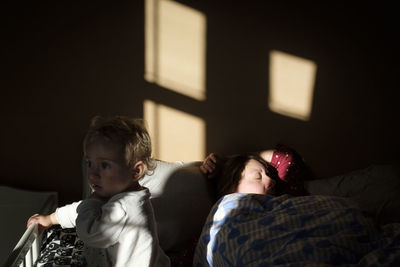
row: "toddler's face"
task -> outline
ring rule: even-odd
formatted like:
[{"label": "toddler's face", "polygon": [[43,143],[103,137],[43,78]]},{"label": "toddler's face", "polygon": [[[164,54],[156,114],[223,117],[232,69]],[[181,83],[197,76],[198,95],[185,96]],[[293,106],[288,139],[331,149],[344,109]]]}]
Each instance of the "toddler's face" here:
[{"label": "toddler's face", "polygon": [[114,195],[128,190],[132,187],[136,185],[137,182],[130,168],[126,165],[121,148],[114,144],[113,144],[99,140],[88,145],[86,149],[86,154],[88,181],[91,187],[96,193],[102,197],[108,198],[114,196]]},{"label": "toddler's face", "polygon": [[274,194],[275,185],[275,181],[266,175],[264,167],[261,163],[251,158],[247,163],[242,173],[241,179],[239,182],[236,192],[239,193],[244,193],[265,194]]}]

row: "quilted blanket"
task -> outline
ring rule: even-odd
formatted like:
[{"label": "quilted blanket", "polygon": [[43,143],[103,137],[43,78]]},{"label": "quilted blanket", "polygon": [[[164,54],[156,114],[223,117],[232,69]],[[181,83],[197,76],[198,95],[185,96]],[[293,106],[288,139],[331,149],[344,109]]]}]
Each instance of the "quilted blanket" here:
[{"label": "quilted blanket", "polygon": [[276,197],[265,195],[246,194],[234,193],[224,197],[215,204],[209,215],[196,248],[193,266],[335,266],[400,266],[400,224],[389,224],[380,227],[374,219],[348,199],[330,196],[314,196],[294,197],[287,195]]}]

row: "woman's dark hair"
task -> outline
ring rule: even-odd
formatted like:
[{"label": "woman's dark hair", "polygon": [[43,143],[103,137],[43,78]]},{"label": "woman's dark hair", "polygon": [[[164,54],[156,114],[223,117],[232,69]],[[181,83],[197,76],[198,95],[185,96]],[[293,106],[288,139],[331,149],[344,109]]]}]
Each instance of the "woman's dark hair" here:
[{"label": "woman's dark hair", "polygon": [[248,161],[252,159],[258,161],[265,168],[265,172],[267,176],[276,181],[275,190],[275,194],[280,194],[281,186],[280,186],[282,182],[279,178],[278,174],[275,168],[262,159],[258,154],[248,154],[242,154],[221,158],[219,159],[216,176],[216,185],[217,191],[216,193],[218,198],[223,196],[227,194],[233,193],[236,189],[242,176],[242,173]]}]

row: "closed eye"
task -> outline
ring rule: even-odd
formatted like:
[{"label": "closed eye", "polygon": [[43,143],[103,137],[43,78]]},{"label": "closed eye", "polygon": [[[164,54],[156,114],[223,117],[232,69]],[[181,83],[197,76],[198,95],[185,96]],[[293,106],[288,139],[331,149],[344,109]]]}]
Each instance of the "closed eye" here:
[{"label": "closed eye", "polygon": [[262,175],[260,173],[256,172],[255,172],[252,177],[254,180],[262,180]]}]

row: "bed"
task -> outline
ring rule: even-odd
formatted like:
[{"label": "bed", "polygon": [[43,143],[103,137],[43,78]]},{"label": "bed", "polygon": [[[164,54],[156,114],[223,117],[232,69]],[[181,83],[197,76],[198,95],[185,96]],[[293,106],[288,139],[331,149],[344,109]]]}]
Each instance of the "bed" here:
[{"label": "bed", "polygon": [[0,222],[1,235],[0,244],[0,254],[1,266],[27,266],[31,265],[39,253],[40,237],[37,233],[37,227],[31,227],[26,230],[26,222],[29,217],[35,213],[49,213],[57,207],[58,203],[58,194],[55,192],[45,192],[26,190],[5,186],[0,186],[0,211],[2,215]]},{"label": "bed", "polygon": [[199,267],[208,266],[367,266],[400,266],[400,181],[396,170],[390,166],[371,166],[367,168],[332,178],[305,182],[310,196],[293,197],[289,195],[274,197],[266,195],[244,194],[237,193],[226,195],[215,204],[206,221],[196,249],[193,266]]},{"label": "bed", "polygon": [[[306,181],[306,187],[311,195],[306,197],[293,197],[286,195],[276,198],[265,196],[232,194],[214,203],[212,184],[201,175],[198,168],[199,162],[186,163],[178,162],[171,163],[158,161],[154,174],[143,179],[142,184],[150,189],[161,246],[171,258],[172,266],[239,266],[264,266],[295,263],[296,266],[313,261],[312,256],[325,255],[323,259],[318,259],[318,265],[331,265],[345,261],[357,264],[367,263],[384,265],[383,259],[388,259],[388,266],[399,264],[400,246],[400,179],[396,169],[388,165],[375,165],[331,178]],[[62,229],[58,227],[52,227],[44,234],[41,248],[36,266],[83,266],[87,263],[82,255],[83,245],[73,229]],[[347,244],[339,244],[320,234],[338,233],[337,229],[348,229],[349,232],[334,238],[347,240],[348,235],[365,245],[361,252],[354,250],[358,257],[349,259],[340,255],[337,251],[329,252],[336,245],[346,249]],[[277,231],[263,231],[275,234],[264,236],[245,232],[252,228],[246,225],[247,218],[241,218],[249,215],[252,208],[258,210],[258,215],[252,217],[253,221]],[[264,240],[280,240],[289,248],[285,250],[275,244],[265,244]],[[251,246],[257,252],[240,258]],[[289,226],[283,222],[288,219],[292,220],[289,225],[296,225],[297,229]],[[296,255],[307,255],[308,259],[296,258]],[[228,207],[223,213],[219,206]],[[277,216],[264,216],[272,212]],[[275,247],[275,251],[269,251],[268,248]],[[270,217],[281,218],[272,221]]]}]

